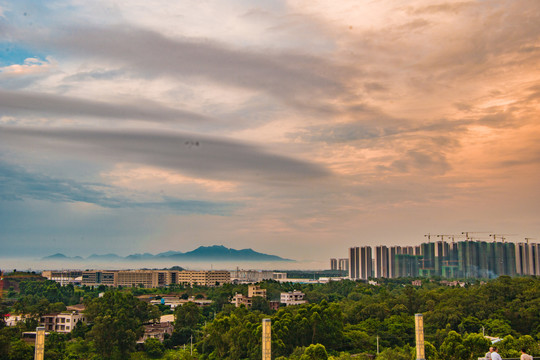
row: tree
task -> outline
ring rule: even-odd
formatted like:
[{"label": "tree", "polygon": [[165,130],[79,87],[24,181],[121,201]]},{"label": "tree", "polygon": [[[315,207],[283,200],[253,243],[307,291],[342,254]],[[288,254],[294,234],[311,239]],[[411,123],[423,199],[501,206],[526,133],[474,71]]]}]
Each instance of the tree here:
[{"label": "tree", "polygon": [[66,344],[65,357],[70,360],[75,358],[75,360],[82,359],[91,358],[91,352],[90,343],[80,338],[75,339],[70,341]]},{"label": "tree", "polygon": [[190,328],[196,328],[202,319],[202,312],[200,308],[193,302],[189,302],[185,304],[176,308],[175,311],[175,322],[174,324],[175,328],[181,328],[185,327]]},{"label": "tree", "polygon": [[197,329],[199,328],[202,321],[202,311],[194,302],[189,302],[181,306],[180,306],[175,309],[175,316],[174,331],[171,337],[171,341],[172,345],[178,345],[187,343],[190,340],[191,336],[195,336]]},{"label": "tree", "polygon": [[103,359],[124,359],[130,357],[127,355],[135,349],[136,340],[143,334],[143,329],[142,324],[150,319],[149,305],[139,300],[129,293],[123,293],[117,292],[107,292],[103,297],[92,300],[87,307],[86,311],[89,321],[93,323],[92,329],[88,332],[88,336],[94,343],[97,351]]},{"label": "tree", "polygon": [[144,349],[148,356],[152,358],[161,358],[163,354],[165,349],[164,346],[158,339],[154,338],[148,338],[144,343]]},{"label": "tree", "polygon": [[518,339],[518,343],[519,349],[523,349],[522,348],[526,349],[527,353],[533,356],[537,356],[540,355],[540,344],[539,344],[529,335],[523,335],[525,336],[522,336]]},{"label": "tree", "polygon": [[10,348],[12,342],[20,338],[20,333],[17,328],[13,327],[6,327],[0,330],[0,359],[9,359]]},{"label": "tree", "polygon": [[396,348],[397,349],[386,348],[377,355],[376,360],[409,360],[411,359],[411,355],[409,353],[404,350]]},{"label": "tree", "polygon": [[487,339],[481,334],[472,333],[464,337],[463,342],[464,347],[466,348],[469,354],[467,358],[473,360],[484,355],[491,344],[489,340]]},{"label": "tree", "polygon": [[328,355],[326,350],[324,346],[320,344],[313,345],[313,344],[306,348],[303,355],[300,358],[300,360],[326,360],[328,359]]},{"label": "tree", "polygon": [[9,360],[29,360],[33,359],[34,352],[34,348],[25,343],[23,340],[18,339],[12,342],[9,353]]},{"label": "tree", "polygon": [[259,296],[256,296],[252,298],[252,305],[251,309],[260,311],[265,314],[269,314],[270,313],[270,309],[269,302],[265,299],[264,298]]},{"label": "tree", "polygon": [[51,352],[46,358],[48,359],[61,358],[61,357],[57,355],[53,355],[52,353],[56,354],[61,354],[65,353],[66,345],[69,335],[57,332],[52,332],[46,337],[45,346],[46,351]]},{"label": "tree", "polygon": [[6,324],[5,318],[8,313],[8,311],[7,306],[0,302],[0,330],[7,325]]},{"label": "tree", "polygon": [[486,326],[491,336],[495,336],[502,337],[513,334],[514,333],[508,321],[501,319],[489,319],[486,324]]},{"label": "tree", "polygon": [[463,340],[460,334],[454,331],[450,331],[447,336],[440,348],[441,355],[444,359],[453,360],[458,360],[467,359],[469,355],[467,350],[463,344]]},{"label": "tree", "polygon": [[80,338],[85,339],[86,335],[90,329],[88,325],[82,321],[78,321],[71,332],[71,336],[73,339],[78,338]]},{"label": "tree", "polygon": [[440,358],[439,353],[435,347],[434,345],[427,341],[425,341],[424,346],[425,351],[425,355],[426,359],[433,360],[439,360]]}]

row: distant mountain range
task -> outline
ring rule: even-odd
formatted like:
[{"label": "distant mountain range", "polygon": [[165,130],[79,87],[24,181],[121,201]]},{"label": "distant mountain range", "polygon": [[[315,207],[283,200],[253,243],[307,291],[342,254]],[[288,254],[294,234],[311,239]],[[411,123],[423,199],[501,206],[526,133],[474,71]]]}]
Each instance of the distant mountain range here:
[{"label": "distant mountain range", "polygon": [[85,258],[79,256],[69,257],[63,254],[59,253],[42,258],[44,260],[71,260],[114,261],[169,260],[182,261],[214,261],[218,262],[241,261],[261,261],[265,262],[278,261],[295,261],[274,255],[264,254],[250,249],[252,248],[239,250],[225,247],[221,245],[215,245],[213,246],[202,246],[192,251],[187,252],[169,251],[160,253],[155,255],[148,253],[138,254],[134,254],[124,257],[114,254],[105,254],[103,255],[93,254]]}]

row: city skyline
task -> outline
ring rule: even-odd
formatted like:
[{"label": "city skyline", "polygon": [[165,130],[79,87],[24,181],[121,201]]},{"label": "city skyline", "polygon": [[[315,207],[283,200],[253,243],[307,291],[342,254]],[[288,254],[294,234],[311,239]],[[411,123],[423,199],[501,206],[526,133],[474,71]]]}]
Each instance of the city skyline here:
[{"label": "city skyline", "polygon": [[525,237],[540,238],[539,141],[540,57],[540,3],[533,1],[388,1],[327,3],[314,1],[151,2],[94,1],[88,4],[69,0],[50,2],[0,0],[0,259],[35,258],[52,254],[135,253],[191,250],[199,246],[219,245],[237,249],[249,249],[311,263],[346,257],[348,247],[387,244],[403,246],[420,243],[428,233],[449,234],[467,230],[508,235],[509,241],[520,242]]}]

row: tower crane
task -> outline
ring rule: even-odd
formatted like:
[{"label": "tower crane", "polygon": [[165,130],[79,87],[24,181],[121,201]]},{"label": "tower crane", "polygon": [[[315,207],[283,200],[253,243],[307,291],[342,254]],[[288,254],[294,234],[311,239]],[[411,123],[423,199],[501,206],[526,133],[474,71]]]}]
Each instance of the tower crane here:
[{"label": "tower crane", "polygon": [[455,239],[455,235],[453,234],[439,234],[435,236],[440,237],[443,242],[444,242],[446,237],[448,239],[452,239],[452,241],[453,243]]},{"label": "tower crane", "polygon": [[474,239],[468,234],[478,234],[489,233],[487,232],[484,231],[480,232],[463,232],[460,234],[465,235],[466,240],[469,241]]},{"label": "tower crane", "polygon": [[514,236],[518,234],[491,234],[488,236],[493,237],[493,241],[496,242],[497,238],[502,239],[500,240],[504,243],[506,239],[506,236]]},{"label": "tower crane", "polygon": [[535,238],[526,237],[523,239],[525,239],[527,244],[529,244],[529,240],[533,240],[537,238]]}]

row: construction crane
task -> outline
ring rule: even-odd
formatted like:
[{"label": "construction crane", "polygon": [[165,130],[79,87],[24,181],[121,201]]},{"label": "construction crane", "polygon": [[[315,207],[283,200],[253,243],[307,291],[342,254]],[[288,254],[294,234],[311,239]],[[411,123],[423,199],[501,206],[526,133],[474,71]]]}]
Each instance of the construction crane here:
[{"label": "construction crane", "polygon": [[533,238],[525,237],[524,239],[526,240],[527,246],[529,244],[529,240],[533,240],[537,238]]},{"label": "construction crane", "polygon": [[473,237],[469,236],[469,234],[480,234],[489,233],[487,232],[484,231],[480,232],[463,232],[460,234],[465,235],[466,240],[469,241],[473,240]]},{"label": "construction crane", "polygon": [[427,237],[428,241],[429,244],[431,237],[432,235],[433,237],[433,235],[429,233],[423,236],[426,237]]},{"label": "construction crane", "polygon": [[491,234],[488,236],[493,237],[493,241],[496,242],[497,238],[501,239],[502,243],[504,243],[506,239],[506,236],[514,236],[518,234]]},{"label": "construction crane", "polygon": [[452,242],[454,242],[455,238],[455,235],[453,234],[439,234],[435,236],[440,237],[443,242],[445,241],[445,236],[448,239],[452,238]]}]

